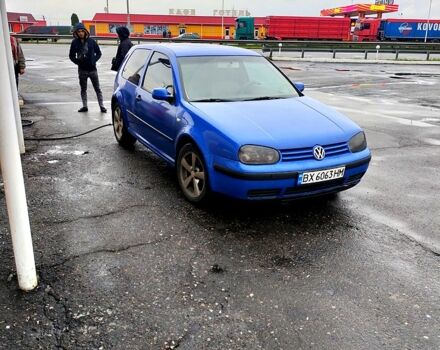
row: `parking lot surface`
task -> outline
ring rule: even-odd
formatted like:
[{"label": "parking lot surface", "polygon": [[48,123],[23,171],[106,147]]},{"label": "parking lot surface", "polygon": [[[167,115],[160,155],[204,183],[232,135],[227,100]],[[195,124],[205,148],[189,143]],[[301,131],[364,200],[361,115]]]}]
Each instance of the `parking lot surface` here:
[{"label": "parking lot surface", "polygon": [[[332,106],[349,116],[365,129],[373,157],[369,171],[359,185],[332,198],[252,204],[217,198],[209,205],[197,207],[188,203],[179,191],[173,170],[138,143],[134,151],[126,151],[117,145],[111,128],[107,127],[79,138],[56,141],[27,141],[23,164],[40,285],[36,291],[27,294],[18,291],[3,191],[0,192],[0,348],[9,349],[111,349],[436,349],[440,348],[440,124],[440,74],[437,67],[422,66],[284,62],[275,63],[290,77],[306,84],[306,94]],[[68,45],[23,45],[29,68],[19,84],[24,101],[23,118],[34,120],[34,125],[24,129],[27,138],[59,137],[76,134],[111,122],[111,115],[100,113],[93,90],[89,84],[89,114],[79,114],[75,111],[81,107],[76,69],[67,58]],[[116,51],[115,46],[104,46],[99,72],[107,108],[112,94],[114,72],[110,72],[110,62]]]}]

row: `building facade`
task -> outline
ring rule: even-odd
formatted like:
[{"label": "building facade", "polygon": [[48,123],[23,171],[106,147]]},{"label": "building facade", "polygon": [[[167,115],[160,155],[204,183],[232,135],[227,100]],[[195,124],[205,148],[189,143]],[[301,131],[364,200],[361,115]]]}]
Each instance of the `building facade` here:
[{"label": "building facade", "polygon": [[[220,39],[223,37],[233,39],[235,31],[235,17],[223,17],[223,29],[222,26],[222,17],[218,16],[192,16],[170,15],[154,15],[133,14],[129,15],[130,29],[133,37],[143,37],[158,38],[163,37],[170,32],[172,38],[184,33],[197,33],[202,39]],[[117,26],[126,26],[128,22],[128,14],[96,13],[92,20],[84,20],[83,23],[92,35],[101,36],[115,36]],[[255,18],[255,25],[256,37],[264,37],[264,18]]]},{"label": "building facade", "polygon": [[31,26],[46,26],[46,20],[36,20],[32,14],[27,13],[23,13],[7,12],[7,17],[8,21],[9,31],[13,33],[17,33],[21,32],[27,28]]}]

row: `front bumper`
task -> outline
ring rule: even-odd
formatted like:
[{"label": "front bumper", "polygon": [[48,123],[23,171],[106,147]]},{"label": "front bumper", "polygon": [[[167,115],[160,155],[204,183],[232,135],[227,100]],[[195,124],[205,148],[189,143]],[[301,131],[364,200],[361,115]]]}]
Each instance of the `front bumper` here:
[{"label": "front bumper", "polygon": [[[224,159],[215,159],[210,177],[211,190],[234,198],[250,200],[290,199],[315,196],[343,191],[357,185],[368,168],[371,157],[371,152],[367,149],[357,154],[351,154],[340,157],[336,157],[322,161],[302,161],[287,163],[281,163],[270,166],[247,166],[238,162]],[[298,185],[298,175],[306,171],[313,171],[334,168],[344,166],[346,170],[343,178],[329,181],[305,185]]]}]

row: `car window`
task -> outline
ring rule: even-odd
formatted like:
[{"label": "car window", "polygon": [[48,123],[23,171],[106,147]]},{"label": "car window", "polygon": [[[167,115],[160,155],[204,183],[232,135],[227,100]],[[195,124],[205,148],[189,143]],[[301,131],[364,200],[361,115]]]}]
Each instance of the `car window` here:
[{"label": "car window", "polygon": [[144,79],[143,88],[149,92],[156,88],[166,88],[171,93],[173,93],[173,82],[172,69],[170,63],[170,61],[168,57],[156,51],[153,55],[147,68],[146,74]]},{"label": "car window", "polygon": [[151,50],[145,49],[137,49],[132,53],[124,67],[122,73],[122,77],[128,80],[136,85],[140,82],[140,72],[144,66]]},{"label": "car window", "polygon": [[289,97],[299,96],[297,92],[290,81],[271,64],[266,58],[259,56],[202,56],[198,57],[182,57],[178,59],[181,71],[183,85],[186,96],[189,101],[227,100],[230,101],[262,99],[291,98]]}]

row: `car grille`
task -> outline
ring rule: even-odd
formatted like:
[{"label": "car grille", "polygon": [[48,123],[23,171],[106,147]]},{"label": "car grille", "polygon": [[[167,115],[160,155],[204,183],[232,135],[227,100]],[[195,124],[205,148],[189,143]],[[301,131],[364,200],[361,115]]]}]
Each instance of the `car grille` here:
[{"label": "car grille", "polygon": [[249,190],[248,193],[248,197],[251,198],[257,198],[262,197],[260,198],[267,197],[273,197],[278,195],[281,193],[281,189],[256,189],[254,190]]},{"label": "car grille", "polygon": [[320,183],[317,183],[292,187],[287,188],[283,194],[281,189],[257,189],[249,190],[247,194],[249,198],[272,198],[280,196],[282,193],[282,196],[290,196],[313,192],[317,191],[321,191],[330,192],[340,190],[343,185],[344,190],[352,187],[358,183],[361,179],[365,173],[360,173],[348,177]]},{"label": "car grille", "polygon": [[344,181],[343,177],[342,179],[338,179],[333,181],[329,181],[321,183],[317,183],[313,184],[305,185],[294,187],[287,188],[284,194],[286,195],[290,195],[302,193],[312,192],[322,190],[324,190],[343,185]]},{"label": "car grille", "polygon": [[[301,148],[280,150],[281,154],[281,158],[283,162],[287,162],[303,160],[314,159],[313,151],[313,147],[308,147],[306,148]],[[338,143],[321,146],[325,149],[326,157],[330,157],[339,155],[350,152],[349,151],[348,145],[346,142]]]}]

